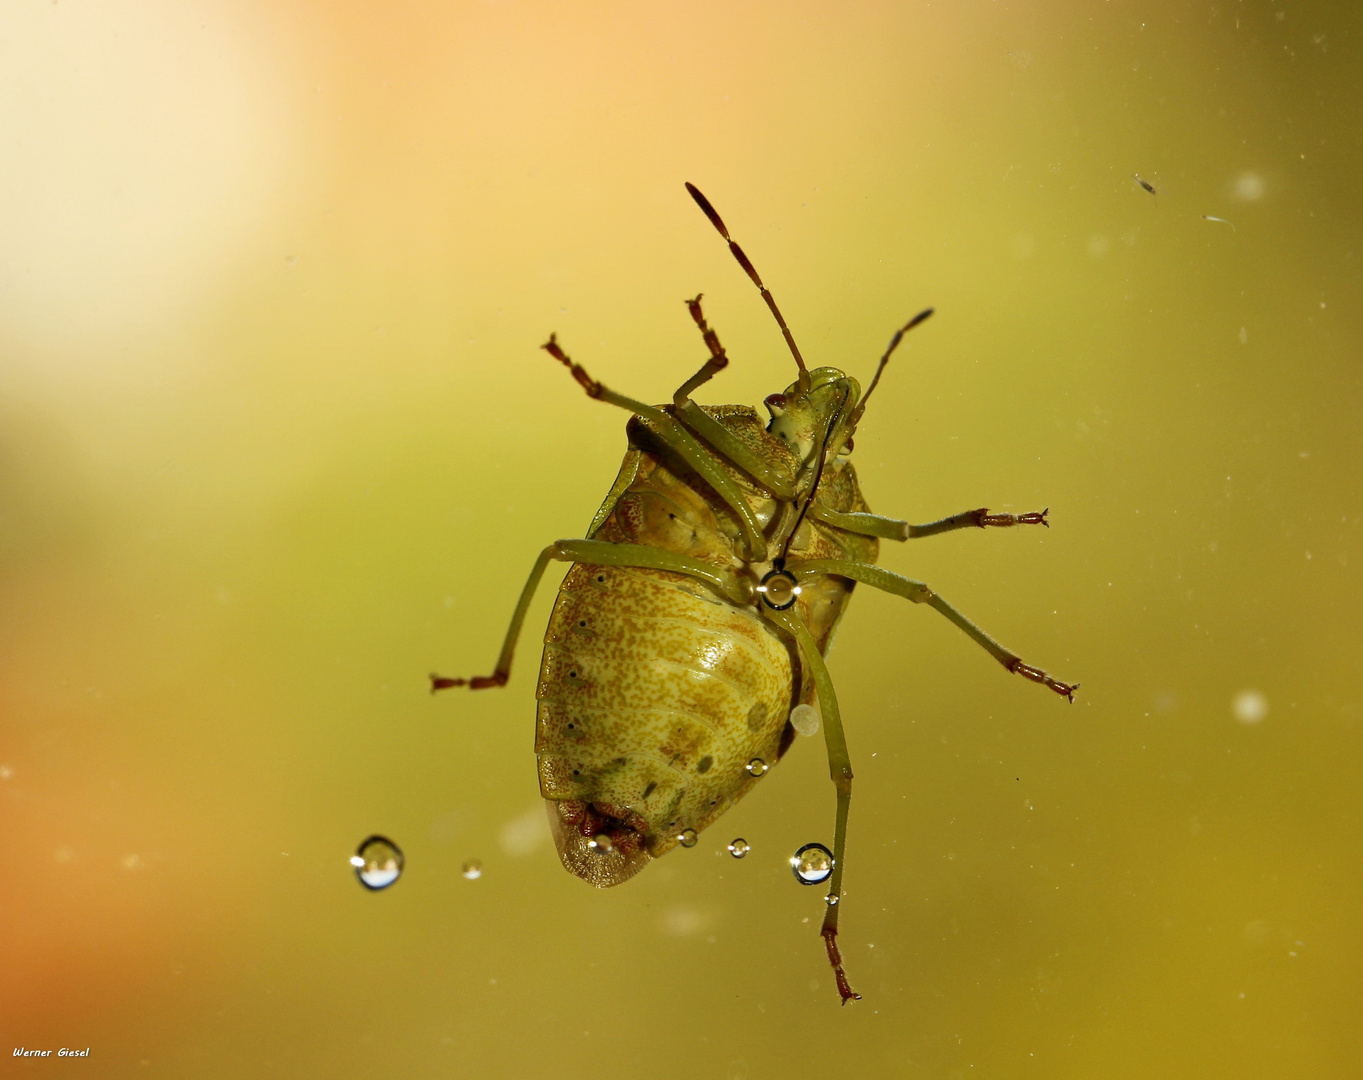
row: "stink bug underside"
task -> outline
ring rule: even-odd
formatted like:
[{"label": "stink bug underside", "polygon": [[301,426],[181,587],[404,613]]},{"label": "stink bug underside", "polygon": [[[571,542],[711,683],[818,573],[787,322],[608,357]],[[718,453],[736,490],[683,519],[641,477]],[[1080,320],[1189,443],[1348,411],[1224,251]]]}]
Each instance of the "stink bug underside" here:
[{"label": "stink bug underside", "polygon": [[537,691],[536,750],[541,788],[560,858],[569,871],[599,888],[621,883],[679,843],[687,844],[759,781],[754,759],[774,765],[792,743],[791,711],[817,701],[837,800],[831,874],[821,932],[843,1002],[856,998],[843,972],[837,939],[852,773],[835,691],[823,658],[855,584],[859,582],[935,608],[1008,669],[1073,700],[1074,689],[1003,648],[928,586],[875,566],[880,538],[901,541],[967,528],[1047,524],[1047,511],[1018,515],[969,510],[923,526],[873,514],[863,499],[849,455],[869,398],[903,335],[933,313],[928,308],[895,332],[864,395],[857,381],[833,366],[809,370],[771,293],[707,199],[690,183],[687,189],[758,289],[775,318],[797,366],[796,381],[765,400],[769,423],[747,405],[701,406],[690,395],[730,363],[697,298],[686,302],[710,355],[667,405],[651,406],[616,393],[593,379],[551,338],[542,348],[564,365],[589,396],[629,410],[629,452],[585,539],[557,541],[542,551],[521,594],[493,674],[466,679],[432,676],[432,690],[461,686],[480,689],[506,685],[516,643],[536,587],[551,560],[570,562],[546,631]]}]

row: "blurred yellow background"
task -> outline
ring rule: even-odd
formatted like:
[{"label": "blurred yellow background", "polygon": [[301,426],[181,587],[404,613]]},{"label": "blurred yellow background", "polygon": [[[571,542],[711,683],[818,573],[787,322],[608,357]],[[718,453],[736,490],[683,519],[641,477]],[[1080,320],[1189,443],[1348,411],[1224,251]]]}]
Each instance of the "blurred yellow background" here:
[{"label": "blurred yellow background", "polygon": [[[812,1077],[816,1076],[1349,1077],[1363,1073],[1360,600],[1360,189],[1363,68],[1357,14],[1326,3],[424,3],[12,0],[0,17],[0,801],[9,869],[0,883],[0,1057],[26,1076],[59,1067],[11,1048],[92,1047],[83,1075],[106,1077]],[[1027,659],[1083,686],[1074,708],[1001,669],[936,614],[860,589],[831,656],[856,772],[841,943],[862,1002],[840,1009],[817,933],[819,895],[794,883],[785,860],[802,842],[831,839],[833,796],[820,740],[806,740],[720,823],[622,888],[599,893],[564,873],[546,835],[531,752],[535,658],[554,589],[542,589],[506,691],[429,697],[425,675],[488,670],[524,576],[544,543],[583,534],[624,453],[624,414],[590,401],[538,347],[551,329],[594,376],[633,396],[662,402],[705,355],[681,301],[697,292],[735,362],[699,398],[755,404],[791,380],[791,362],[761,300],[682,188],[704,189],[771,285],[807,358],[866,378],[896,325],[929,303],[939,312],[899,351],[857,437],[856,463],[873,509],[922,522],[969,507],[1051,511],[1051,530],[956,534],[884,548],[884,565],[928,582]],[[346,860],[372,831],[403,846],[407,872],[386,892],[363,891]],[[738,835],[753,846],[741,863],[723,850]]]}]

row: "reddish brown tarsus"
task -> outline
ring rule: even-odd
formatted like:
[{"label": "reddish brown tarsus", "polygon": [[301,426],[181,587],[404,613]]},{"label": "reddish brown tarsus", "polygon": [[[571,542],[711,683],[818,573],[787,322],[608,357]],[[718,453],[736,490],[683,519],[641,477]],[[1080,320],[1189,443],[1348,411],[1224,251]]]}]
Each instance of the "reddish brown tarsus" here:
[{"label": "reddish brown tarsus", "polygon": [[1049,528],[1047,517],[1049,508],[1039,512],[1030,512],[1018,515],[1006,513],[990,514],[986,508],[982,508],[974,512],[976,516],[976,523],[981,527],[1011,527],[1016,525],[1039,524]]},{"label": "reddish brown tarsus", "polygon": [[825,926],[821,932],[824,939],[830,963],[834,971],[838,991],[844,1005],[849,1001],[860,1000],[861,995],[852,990],[843,969],[841,956],[836,942],[837,928]]},{"label": "reddish brown tarsus", "polygon": [[1079,684],[1065,684],[1055,679],[1042,670],[1017,659],[1007,665],[1010,671],[1032,681],[1043,684],[1073,703],[1075,691],[1079,688]]},{"label": "reddish brown tarsus", "polygon": [[502,687],[506,685],[509,677],[506,673],[496,672],[490,676],[477,676],[466,679],[443,677],[433,673],[430,676],[432,693],[445,689],[466,686],[473,690]]},{"label": "reddish brown tarsus", "polygon": [[573,377],[591,398],[598,399],[602,396],[603,388],[601,384],[590,377],[582,367],[571,360],[556,342],[556,334],[551,333],[549,340],[540,347],[569,368]]}]

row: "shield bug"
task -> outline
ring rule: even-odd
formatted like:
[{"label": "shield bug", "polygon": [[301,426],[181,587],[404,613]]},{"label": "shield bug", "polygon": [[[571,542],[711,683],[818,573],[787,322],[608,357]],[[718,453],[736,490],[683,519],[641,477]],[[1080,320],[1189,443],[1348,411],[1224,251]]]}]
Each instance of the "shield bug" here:
[{"label": "shield bug", "polygon": [[782,756],[793,742],[792,714],[806,724],[817,701],[836,798],[833,848],[819,874],[797,865],[799,880],[830,883],[821,933],[843,1002],[853,999],[836,941],[853,775],[835,691],[823,658],[855,585],[862,583],[935,608],[1009,670],[1073,700],[1075,686],[1058,681],[997,643],[928,586],[875,566],[880,539],[903,541],[961,529],[1047,524],[1047,511],[1017,515],[971,510],[921,526],[871,513],[848,457],[869,399],[901,338],[933,313],[926,309],[895,332],[864,394],[856,380],[833,366],[808,369],[772,294],[701,191],[687,183],[687,189],[757,288],[777,323],[797,367],[795,382],[765,399],[769,422],[745,405],[699,406],[690,395],[730,363],[698,297],[686,303],[710,356],[664,406],[650,406],[604,387],[568,356],[553,334],[542,347],[567,369],[588,396],[629,411],[628,448],[621,470],[583,539],[558,541],[543,549],[521,593],[492,675],[465,678],[432,677],[432,689],[504,687],[530,601],[550,561],[570,562],[546,630],[538,682],[535,748],[541,789],[560,859],[569,871],[598,888],[619,884],[677,845],[690,846]]}]

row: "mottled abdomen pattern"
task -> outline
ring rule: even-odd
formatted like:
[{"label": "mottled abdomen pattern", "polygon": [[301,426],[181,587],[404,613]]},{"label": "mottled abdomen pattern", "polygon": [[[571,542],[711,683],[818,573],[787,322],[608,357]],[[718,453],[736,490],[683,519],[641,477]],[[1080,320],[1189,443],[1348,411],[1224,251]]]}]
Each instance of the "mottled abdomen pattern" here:
[{"label": "mottled abdomen pattern", "polygon": [[[791,661],[787,645],[768,632],[757,615],[715,602],[698,588],[650,570],[575,565],[569,573],[550,622],[538,688],[536,743],[542,796],[548,800],[607,804],[643,819],[642,847],[655,858],[675,845],[681,829],[702,830],[755,782],[745,767],[754,756],[774,763],[791,702]],[[629,844],[629,837],[612,836],[616,844]]]},{"label": "mottled abdomen pattern", "polygon": [[[536,749],[541,789],[561,859],[571,872],[598,886],[616,885],[677,844],[684,829],[700,833],[758,781],[747,769],[754,757],[773,765],[789,743],[788,715],[794,705],[810,699],[812,689],[793,643],[784,640],[755,604],[743,608],[722,600],[696,579],[656,570],[574,564],[564,579],[548,626],[537,691]],[[666,458],[637,419],[630,423],[631,451],[592,535],[599,539],[663,548],[731,570],[742,565],[736,554],[738,527],[712,492],[680,463]],[[825,650],[852,584],[841,579],[823,579],[800,600],[800,610],[821,648]],[[807,527],[791,552],[804,557],[853,557],[874,562],[874,540]],[[767,437],[751,410],[730,406],[713,413],[747,439]],[[841,510],[864,509],[851,470],[825,479]],[[780,508],[735,471],[758,516],[767,521]]]}]

